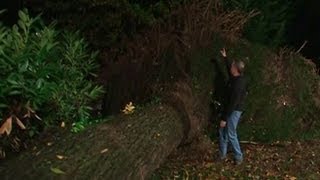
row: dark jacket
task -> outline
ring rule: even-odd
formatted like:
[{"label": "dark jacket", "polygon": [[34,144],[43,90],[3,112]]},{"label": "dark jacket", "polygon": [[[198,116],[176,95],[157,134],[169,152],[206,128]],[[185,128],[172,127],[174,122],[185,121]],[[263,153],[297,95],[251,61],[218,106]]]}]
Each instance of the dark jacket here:
[{"label": "dark jacket", "polygon": [[224,113],[223,117],[225,121],[230,116],[233,111],[243,111],[244,109],[244,105],[247,94],[247,82],[245,76],[243,75],[235,77],[230,73],[230,69],[233,62],[228,59],[225,60],[229,78],[227,86],[226,97],[226,99]]}]

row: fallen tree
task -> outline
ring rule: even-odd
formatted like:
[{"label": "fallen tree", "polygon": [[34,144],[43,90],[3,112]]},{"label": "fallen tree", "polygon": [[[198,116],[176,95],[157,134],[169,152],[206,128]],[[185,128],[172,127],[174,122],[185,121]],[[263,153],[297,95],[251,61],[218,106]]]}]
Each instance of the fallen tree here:
[{"label": "fallen tree", "polygon": [[[195,3],[183,7],[174,14],[167,25],[159,24],[143,36],[129,42],[126,48],[127,53],[123,55],[115,54],[116,59],[102,68],[107,74],[102,73],[101,79],[105,80],[108,97],[104,101],[110,103],[114,109],[118,109],[131,99],[135,100],[142,96],[150,97],[149,93],[155,86],[161,84],[159,89],[165,88],[164,103],[158,106],[153,106],[128,116],[123,115],[115,117],[111,122],[100,124],[76,135],[68,134],[57,139],[52,147],[46,145],[24,153],[20,156],[1,165],[2,179],[60,179],[143,179],[149,176],[174,149],[183,144],[190,144],[203,135],[203,130],[207,123],[209,112],[208,103],[201,102],[192,88],[192,81],[188,72],[190,65],[186,60],[190,53],[190,49],[208,45],[213,35],[211,24],[216,24],[217,30],[223,25],[213,12],[215,1],[204,1],[200,4]],[[114,55],[111,50],[105,60]],[[228,14],[222,14],[221,19],[226,18]],[[161,79],[156,85],[155,79]],[[128,84],[123,82],[130,78]],[[112,108],[105,105],[104,109]],[[204,94],[208,95],[208,89]],[[176,22],[181,20],[181,24]]]},{"label": "fallen tree", "polygon": [[[172,149],[178,146],[183,136],[182,125],[177,113],[172,108],[165,106],[151,107],[142,112],[126,117],[122,116],[115,120],[115,123],[101,125],[91,128],[84,133],[76,136],[63,137],[51,147],[45,147],[21,156],[3,167],[2,175],[2,179],[52,179],[56,178],[75,179],[142,179],[145,177],[160,164],[165,157],[170,154]],[[5,167],[15,167],[14,169],[10,168]]]},{"label": "fallen tree", "polygon": [[[208,119],[210,79],[212,72],[211,66],[198,61],[192,62],[186,61],[191,49],[196,49],[204,40],[211,45],[211,38],[217,32],[226,32],[221,27],[235,27],[230,25],[235,19],[241,26],[244,21],[240,20],[247,17],[236,18],[238,14],[227,13],[220,16],[210,15],[206,9],[213,4],[210,0],[209,4],[202,4],[203,9],[199,11],[195,8],[194,12],[199,12],[201,18],[194,20],[195,16],[189,15],[183,26],[178,30],[174,27],[167,27],[170,31],[165,33],[156,28],[139,41],[131,42],[127,49],[128,53],[116,56],[114,63],[110,65],[109,72],[101,79],[107,79],[107,83],[111,82],[107,91],[109,97],[104,101],[111,102],[119,101],[115,109],[122,107],[122,103],[132,98],[147,94],[156,80],[161,79],[160,83],[169,83],[164,104],[151,106],[130,115],[121,115],[116,117],[110,122],[92,127],[80,134],[63,136],[59,138],[53,146],[46,146],[24,153],[19,157],[1,165],[2,179],[122,179],[145,179],[160,165],[170,152],[179,146],[192,143],[202,135]],[[274,71],[274,69],[283,66],[268,66],[269,58],[271,53],[264,48],[248,46],[247,42],[232,45],[235,52],[242,52],[250,58],[246,59],[249,70],[247,74],[251,79],[251,89],[248,110],[245,115],[247,119],[242,123],[252,128],[251,120],[266,117],[260,115],[262,110],[267,113],[272,112],[276,115],[291,106],[300,109],[309,106],[301,105],[297,106],[293,103],[288,106],[280,106],[276,108],[261,108],[267,105],[271,107],[284,102],[290,102],[275,95],[274,92],[283,92],[281,88],[274,88],[274,83],[272,78],[266,76],[276,74],[281,80],[285,80],[292,76],[281,69]],[[198,63],[199,67],[198,83],[205,85],[197,89],[192,86],[193,82],[190,77],[195,78],[189,70],[192,63]],[[291,68],[304,67],[302,61],[275,61],[283,58],[273,58],[272,63],[302,63],[298,65],[292,64]],[[292,80],[294,86],[298,81],[301,88],[295,88],[297,92],[302,92],[306,84],[297,76],[297,80]],[[215,39],[214,50],[217,54],[222,43]],[[172,50],[172,57],[166,59],[159,55],[166,54],[168,50]],[[303,94],[309,97],[318,91],[313,92],[310,85],[310,91]],[[287,124],[286,116],[280,116],[276,118]],[[301,73],[308,75],[310,68],[306,68]],[[178,19],[171,20],[173,24],[182,21]],[[260,95],[261,89],[269,95]],[[276,81],[277,84],[285,84],[280,81]],[[265,57],[262,61],[258,55]],[[129,91],[133,95],[124,94]],[[272,123],[271,129],[277,123]],[[226,34],[233,34],[227,30]],[[160,75],[166,76],[162,80]],[[122,83],[129,79],[129,83]],[[198,67],[192,64],[192,68]],[[141,79],[147,79],[143,83]],[[223,40],[223,45],[227,42]],[[209,57],[205,60],[209,62]],[[318,78],[313,81],[318,82]],[[261,83],[261,79],[266,82]],[[200,92],[195,93],[195,89]],[[259,123],[264,121],[255,121]]]},{"label": "fallen tree", "polygon": [[193,97],[191,89],[186,83],[180,82],[175,87],[180,90],[172,92],[166,104],[151,106],[130,115],[121,115],[116,117],[108,123],[100,124],[89,129],[82,133],[75,135],[68,135],[57,139],[52,146],[46,145],[25,153],[13,160],[1,165],[1,174],[2,179],[77,179],[144,179],[150,175],[172,151],[182,143],[185,143],[199,135],[205,122],[201,116],[200,112],[196,113],[197,100]]}]

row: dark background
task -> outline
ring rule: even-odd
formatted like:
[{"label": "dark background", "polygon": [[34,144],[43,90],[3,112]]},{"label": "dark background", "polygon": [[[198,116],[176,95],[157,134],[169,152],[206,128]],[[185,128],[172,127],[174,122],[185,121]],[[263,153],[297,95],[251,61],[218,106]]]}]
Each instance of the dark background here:
[{"label": "dark background", "polygon": [[292,46],[296,49],[299,49],[304,42],[304,41],[308,41],[308,42],[301,52],[304,56],[308,58],[313,59],[316,64],[320,67],[320,58],[319,60],[320,54],[320,9],[319,11],[320,4],[320,0],[311,0],[305,1],[301,0],[297,2],[296,14],[292,22],[287,29],[288,35],[287,45]]},{"label": "dark background", "polygon": [[[319,11],[320,4],[320,0],[310,0],[306,1],[302,0],[296,0],[296,5],[293,19],[289,24],[287,28],[287,34],[286,41],[285,45],[293,48],[297,50],[301,47],[304,42],[307,41],[306,46],[300,52],[306,57],[313,60],[320,68],[320,9]],[[7,12],[3,15],[1,15],[1,19],[5,24],[10,26],[15,23],[18,17],[17,11],[23,7],[24,2],[21,0],[0,0],[0,9],[7,9]],[[143,2],[147,5],[152,2],[146,1],[138,2],[143,4]],[[26,0],[31,2],[37,3],[38,0]],[[137,0],[132,0],[132,2],[139,1]]]}]

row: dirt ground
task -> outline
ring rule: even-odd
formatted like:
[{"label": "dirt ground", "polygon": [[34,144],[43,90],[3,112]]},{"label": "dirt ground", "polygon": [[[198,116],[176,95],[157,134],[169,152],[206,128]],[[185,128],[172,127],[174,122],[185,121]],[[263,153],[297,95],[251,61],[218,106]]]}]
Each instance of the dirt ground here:
[{"label": "dirt ground", "polygon": [[165,163],[153,174],[152,179],[286,179],[290,180],[301,179],[320,179],[320,141],[296,142],[277,142],[270,144],[261,144],[243,143],[242,148],[245,156],[244,162],[240,165],[235,165],[232,156],[232,152],[230,152],[227,160],[223,162],[217,161],[218,147],[217,142],[212,143],[212,148],[206,152],[201,152],[182,148],[173,153]]}]

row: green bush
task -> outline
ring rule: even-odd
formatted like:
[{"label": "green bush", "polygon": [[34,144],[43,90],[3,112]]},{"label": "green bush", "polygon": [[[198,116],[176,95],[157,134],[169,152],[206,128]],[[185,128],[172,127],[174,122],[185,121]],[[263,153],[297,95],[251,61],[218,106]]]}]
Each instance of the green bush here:
[{"label": "green bush", "polygon": [[[5,120],[9,117],[20,120],[24,123],[29,119],[35,116],[34,112],[41,117],[46,127],[60,122],[73,123],[82,123],[90,120],[91,103],[99,97],[102,93],[102,87],[97,85],[91,80],[94,76],[93,72],[98,68],[95,58],[98,53],[90,53],[86,44],[83,39],[79,38],[78,33],[61,33],[55,30],[53,25],[48,26],[44,26],[41,22],[39,17],[34,18],[30,18],[27,11],[19,11],[20,20],[11,29],[0,25],[0,116]],[[31,125],[36,122],[32,120]]]}]

